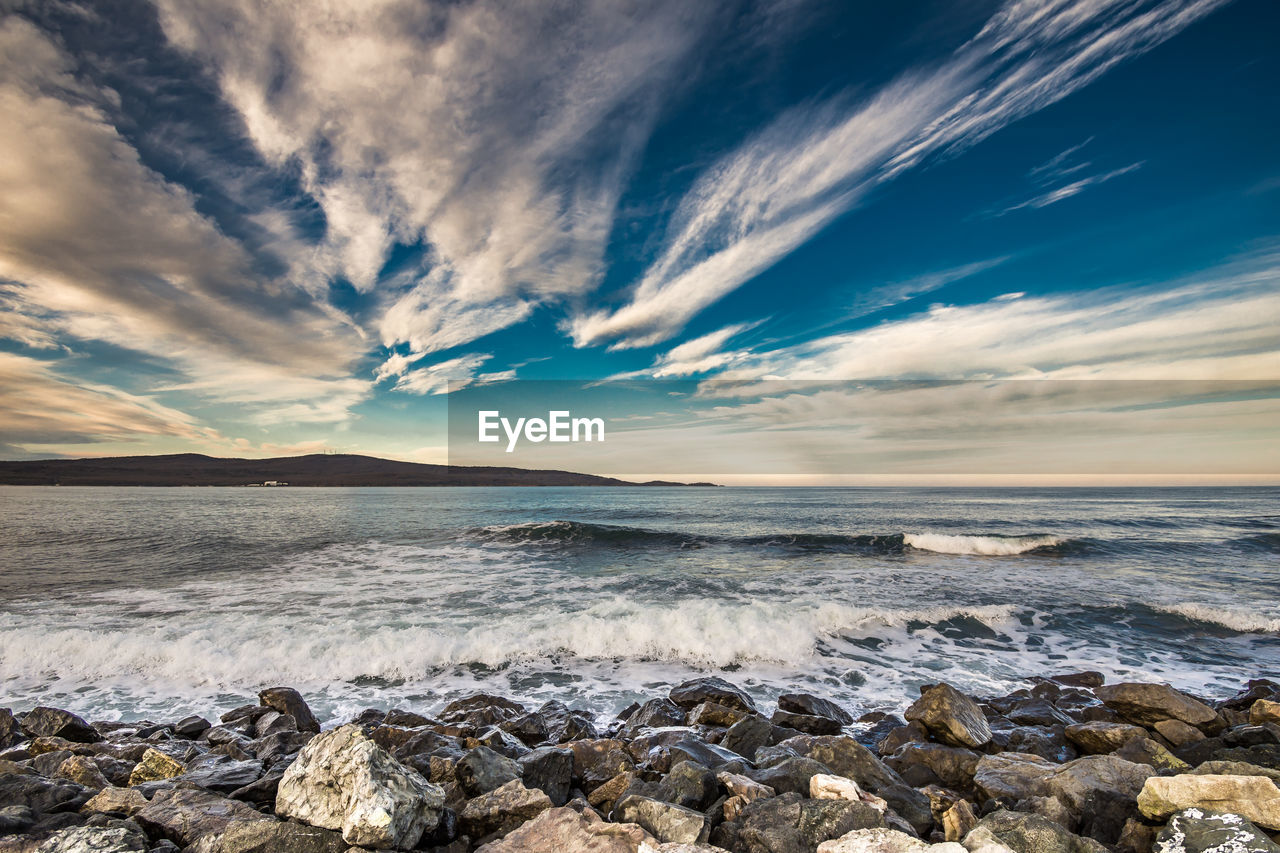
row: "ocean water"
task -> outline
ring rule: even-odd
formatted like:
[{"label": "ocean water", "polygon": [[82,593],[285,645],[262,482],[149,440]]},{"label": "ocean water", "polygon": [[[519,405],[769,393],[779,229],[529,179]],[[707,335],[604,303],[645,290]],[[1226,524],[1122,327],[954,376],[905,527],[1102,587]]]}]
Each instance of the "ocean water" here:
[{"label": "ocean water", "polygon": [[793,689],[829,696],[857,711],[902,709],[921,684],[942,679],[979,694],[1015,689],[1029,676],[1096,668],[1114,679],[1158,679],[1207,695],[1228,695],[1249,677],[1280,674],[1280,489],[690,489],[666,488],[389,489],[33,488],[0,487],[0,705],[21,709],[51,703],[99,719],[168,719],[229,709],[273,683],[302,689],[322,718],[333,722],[366,707],[432,709],[464,693],[485,689],[534,703],[555,697],[605,716],[699,673],[722,674],[766,701]]}]

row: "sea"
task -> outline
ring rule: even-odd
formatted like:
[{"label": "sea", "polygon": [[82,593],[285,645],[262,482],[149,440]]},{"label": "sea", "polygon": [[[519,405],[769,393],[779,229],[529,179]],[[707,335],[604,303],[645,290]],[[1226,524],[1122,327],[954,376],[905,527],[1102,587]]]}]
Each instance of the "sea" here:
[{"label": "sea", "polygon": [[251,700],[263,686],[294,685],[326,723],[346,720],[364,708],[431,710],[476,690],[501,694],[533,706],[554,698],[606,718],[685,679],[712,674],[734,681],[766,705],[782,692],[805,691],[833,699],[855,713],[902,710],[923,685],[943,680],[978,696],[1009,692],[1035,676],[1095,669],[1114,680],[1163,681],[1208,697],[1230,696],[1248,678],[1280,675],[1280,488],[1055,489],[781,488],[146,488],[0,487],[0,704],[20,711],[40,704],[67,708],[94,720],[173,720],[194,712],[211,717]]}]

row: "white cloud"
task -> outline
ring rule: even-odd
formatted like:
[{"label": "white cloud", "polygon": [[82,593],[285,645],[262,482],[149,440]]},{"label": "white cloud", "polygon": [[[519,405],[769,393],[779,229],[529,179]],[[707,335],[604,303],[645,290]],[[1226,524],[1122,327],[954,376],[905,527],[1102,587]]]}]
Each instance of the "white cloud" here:
[{"label": "white cloud", "polygon": [[[450,383],[455,383],[453,388],[459,387],[458,383],[468,384],[478,379],[477,372],[482,365],[491,359],[491,354],[476,354],[465,355],[443,361],[427,367],[416,369],[401,376],[395,384],[394,389],[419,395],[434,395],[445,394],[450,391]],[[486,375],[485,380],[514,378],[514,371]]]},{"label": "white cloud", "polygon": [[614,347],[648,346],[670,338],[692,317],[777,261],[860,201],[872,187],[928,160],[971,146],[1015,120],[1050,105],[1092,81],[1113,66],[1160,43],[1221,4],[1225,0],[1173,0],[1148,8],[1119,0],[1084,2],[1009,0],[976,37],[939,65],[908,72],[870,97],[850,106],[844,96],[816,106],[793,109],[708,169],[684,197],[670,225],[663,250],[621,308],[583,313],[567,324],[577,346],[613,342]]}]

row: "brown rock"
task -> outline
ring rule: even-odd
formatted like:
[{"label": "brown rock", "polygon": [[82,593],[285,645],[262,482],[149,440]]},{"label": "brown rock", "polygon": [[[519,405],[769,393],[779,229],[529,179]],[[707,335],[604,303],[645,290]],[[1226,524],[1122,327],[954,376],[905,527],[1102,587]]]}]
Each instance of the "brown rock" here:
[{"label": "brown rock", "polygon": [[904,716],[909,721],[920,721],[935,737],[952,746],[976,748],[984,745],[992,739],[992,732],[979,706],[973,700],[946,684],[939,684],[925,691],[921,698],[908,708]]},{"label": "brown rock", "polygon": [[568,807],[547,809],[537,817],[506,835],[503,839],[488,843],[477,849],[477,853],[601,853],[638,853],[644,847],[652,848],[656,846],[656,840],[638,825],[626,823],[604,823],[592,811],[582,815]]},{"label": "brown rock", "polygon": [[1138,725],[1149,726],[1163,720],[1176,719],[1193,726],[1203,727],[1217,721],[1217,711],[1165,684],[1135,683],[1122,683],[1098,688],[1094,692],[1106,706],[1113,709],[1125,719]]}]

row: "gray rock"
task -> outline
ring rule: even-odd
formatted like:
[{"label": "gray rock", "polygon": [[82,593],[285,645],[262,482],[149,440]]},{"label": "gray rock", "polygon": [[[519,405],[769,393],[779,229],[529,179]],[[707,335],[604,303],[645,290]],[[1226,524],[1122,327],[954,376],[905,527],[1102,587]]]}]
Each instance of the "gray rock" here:
[{"label": "gray rock", "polygon": [[173,732],[177,736],[192,739],[196,739],[207,730],[212,727],[210,722],[201,716],[193,715],[185,718],[175,724]]},{"label": "gray rock", "polygon": [[29,806],[22,804],[0,806],[0,834],[11,834],[23,832],[36,823],[38,819],[37,815]]},{"label": "gray rock", "polygon": [[496,789],[512,781],[522,779],[522,768],[517,761],[497,753],[487,747],[479,746],[467,753],[455,766],[455,778],[469,796],[474,797]]},{"label": "gray rock", "polygon": [[671,701],[683,708],[690,709],[704,702],[711,701],[732,708],[736,708],[754,713],[758,712],[749,696],[737,686],[717,677],[706,677],[687,681],[671,689],[669,696]]},{"label": "gray rock", "polygon": [[794,793],[787,793],[774,798],[759,799],[746,804],[739,815],[737,831],[738,846],[733,847],[755,853],[812,853],[822,842],[841,837],[856,829],[885,828],[882,816],[870,805],[842,800],[811,800]]},{"label": "gray rock", "polygon": [[21,727],[33,737],[58,737],[70,741],[84,743],[92,743],[103,740],[102,736],[82,718],[65,710],[41,706],[33,709],[21,717]]},{"label": "gray rock", "polygon": [[297,690],[287,687],[272,687],[259,692],[259,699],[262,706],[272,709],[281,714],[292,716],[298,731],[316,733],[320,732],[320,725],[306,702]]},{"label": "gray rock", "polygon": [[685,725],[687,718],[686,711],[669,699],[660,697],[647,701],[628,717],[620,733],[620,737],[631,738],[642,729]]},{"label": "gray rock", "polygon": [[1217,718],[1217,711],[1165,684],[1131,683],[1122,683],[1097,688],[1094,693],[1109,708],[1113,709],[1125,719],[1138,725],[1149,726],[1164,720],[1175,719],[1199,728],[1212,724]]},{"label": "gray rock", "polygon": [[399,762],[364,735],[359,726],[349,725],[315,736],[286,771],[277,789],[276,814],[328,829],[340,830],[348,844],[376,848],[412,848],[424,833],[436,827],[446,792]]},{"label": "gray rock", "polygon": [[573,776],[575,782],[584,792],[588,794],[596,788],[623,772],[636,770],[636,764],[628,752],[626,743],[616,739],[593,739],[571,741],[565,745],[574,753]]},{"label": "gray rock", "polygon": [[807,756],[798,756],[780,762],[767,768],[747,772],[748,777],[761,784],[769,786],[779,793],[792,792],[807,796],[810,790],[811,779],[816,775],[831,774],[831,768]]},{"label": "gray rock", "polygon": [[925,691],[920,698],[908,708],[904,715],[908,721],[920,721],[935,737],[952,746],[974,748],[983,746],[991,740],[992,733],[985,717],[976,702],[946,683],[933,686]]},{"label": "gray rock", "polygon": [[885,763],[899,774],[912,787],[922,787],[929,784],[940,784],[945,787],[962,792],[972,790],[974,774],[981,756],[974,751],[932,743],[910,743],[903,746],[891,756],[885,759]]},{"label": "gray rock", "polygon": [[810,694],[800,693],[789,693],[779,696],[778,703],[778,708],[789,713],[823,717],[834,720],[843,725],[850,725],[855,721],[850,714],[834,702]]},{"label": "gray rock", "polygon": [[75,811],[93,796],[94,791],[69,780],[51,779],[25,773],[0,775],[0,803],[10,806],[24,806],[39,814]]},{"label": "gray rock", "polygon": [[224,831],[205,835],[186,849],[185,853],[344,853],[350,848],[340,834],[327,829],[290,822],[256,820],[230,823]]},{"label": "gray rock", "polygon": [[495,695],[479,693],[471,695],[450,703],[442,710],[439,716],[442,721],[450,723],[467,723],[479,727],[492,725],[513,719],[525,713],[527,709],[520,703]]},{"label": "gray rock", "polygon": [[567,803],[572,782],[573,768],[573,751],[560,747],[547,746],[536,749],[516,761],[519,765],[522,779],[526,787],[542,790],[550,799],[554,806],[562,806]]},{"label": "gray rock", "polygon": [[819,735],[832,735],[840,733],[843,725],[835,719],[821,716],[793,713],[780,709],[773,714],[771,721],[774,725],[783,726],[808,734]]},{"label": "gray rock", "polygon": [[263,774],[263,763],[257,760],[235,761],[219,755],[211,755],[197,759],[187,766],[187,772],[176,778],[209,790],[224,794],[230,794],[257,781]]},{"label": "gray rock", "polygon": [[619,802],[614,811],[615,821],[636,824],[662,842],[695,843],[705,840],[711,829],[705,814],[670,803],[635,795],[631,795]]},{"label": "gray rock", "polygon": [[156,792],[146,806],[135,814],[133,819],[153,836],[163,836],[184,847],[190,845],[206,834],[223,832],[231,823],[239,821],[275,821],[269,816],[263,815],[244,803],[227,799],[211,792],[198,789],[170,789]]},{"label": "gray rock", "polygon": [[1001,810],[982,819],[974,831],[985,830],[1015,853],[1109,853],[1106,847],[1094,840],[1075,835],[1056,822],[1040,815]]},{"label": "gray rock", "polygon": [[106,827],[94,827],[84,826],[61,830],[50,836],[36,848],[39,853],[141,853],[148,849],[146,837],[135,827],[120,826]]},{"label": "gray rock", "polygon": [[718,745],[750,760],[754,760],[759,750],[769,744],[773,726],[767,719],[755,716],[748,716],[730,726]]},{"label": "gray rock", "polygon": [[1249,821],[1240,815],[1196,809],[1189,809],[1173,815],[1166,826],[1157,837],[1154,853],[1280,853],[1280,847]]},{"label": "gray rock", "polygon": [[670,803],[701,812],[706,810],[721,794],[720,784],[714,773],[706,767],[694,761],[684,761],[670,769],[666,776],[658,783],[656,798]]},{"label": "gray rock", "polygon": [[560,744],[582,739],[595,739],[600,736],[595,727],[590,714],[580,711],[572,710],[560,702],[552,700],[540,707],[538,713],[546,720],[548,729],[547,743]]},{"label": "gray rock", "polygon": [[486,841],[505,835],[553,806],[549,797],[540,790],[527,788],[518,780],[513,780],[500,787],[468,801],[458,813],[459,827],[462,833],[473,839]]},{"label": "gray rock", "polygon": [[542,812],[539,816],[513,831],[500,840],[488,843],[477,849],[477,853],[594,853],[639,853],[642,849],[649,852],[655,848],[654,839],[640,827],[633,824],[605,823],[588,808],[586,815],[569,808],[554,808]]}]

